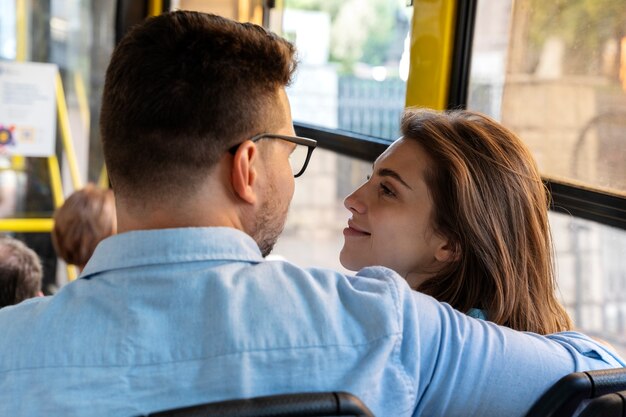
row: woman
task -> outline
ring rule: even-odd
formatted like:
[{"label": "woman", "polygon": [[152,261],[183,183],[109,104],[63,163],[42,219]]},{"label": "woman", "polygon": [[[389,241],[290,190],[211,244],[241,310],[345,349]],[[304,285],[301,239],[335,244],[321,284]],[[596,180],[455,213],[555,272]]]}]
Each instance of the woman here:
[{"label": "woman", "polygon": [[550,233],[548,222],[548,195],[531,154],[516,135],[486,116],[468,111],[437,112],[422,110],[406,110],[401,123],[402,138],[392,144],[374,163],[373,173],[366,183],[345,199],[345,206],[353,213],[344,232],[345,242],[339,259],[346,268],[356,270],[369,265],[382,265],[393,269],[406,278],[410,286],[473,316],[483,318],[515,329],[545,334],[572,329],[571,320],[556,298]]},{"label": "woman", "polygon": [[99,188],[94,184],[88,183],[83,189],[76,191],[67,198],[62,206],[55,211],[54,218],[54,227],[52,233],[52,241],[57,255],[68,264],[74,265],[82,271],[100,241],[116,233],[117,227],[115,201],[112,190]]}]

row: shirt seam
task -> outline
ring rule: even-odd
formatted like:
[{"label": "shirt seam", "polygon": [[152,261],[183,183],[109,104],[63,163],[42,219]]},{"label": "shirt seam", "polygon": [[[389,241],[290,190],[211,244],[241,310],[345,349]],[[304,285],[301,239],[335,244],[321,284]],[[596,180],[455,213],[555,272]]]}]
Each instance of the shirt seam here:
[{"label": "shirt seam", "polygon": [[301,349],[301,350],[312,349],[340,348],[345,347],[360,347],[374,344],[390,338],[398,337],[399,333],[391,333],[363,343],[355,344],[348,344],[320,345],[297,347],[298,346],[261,349],[252,349],[233,352],[210,355],[193,358],[147,363],[109,364],[77,365],[60,365],[32,367],[23,367],[4,370],[0,370],[0,374],[12,372],[32,370],[68,368],[113,368],[136,367],[144,367],[173,364],[198,361],[247,353],[266,352],[270,352]]},{"label": "shirt seam", "polygon": [[403,339],[403,330],[404,328],[401,316],[401,312],[399,289],[394,280],[389,280],[388,283],[394,304],[398,329],[398,336],[393,350],[394,350],[393,358],[397,366],[400,370],[402,376],[409,389],[409,395],[415,399],[413,403],[417,403],[417,390],[410,376],[406,370],[400,358],[400,352]]}]

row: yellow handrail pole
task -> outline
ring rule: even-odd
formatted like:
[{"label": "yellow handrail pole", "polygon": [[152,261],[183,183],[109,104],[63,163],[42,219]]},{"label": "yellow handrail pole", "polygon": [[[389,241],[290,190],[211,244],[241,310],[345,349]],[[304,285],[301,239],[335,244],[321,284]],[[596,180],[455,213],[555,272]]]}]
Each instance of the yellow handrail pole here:
[{"label": "yellow handrail pole", "polygon": [[451,63],[454,45],[454,35],[456,12],[456,0],[414,0],[414,7],[411,34],[411,42],[409,76],[407,82],[406,107],[425,107],[442,110],[447,107]]},{"label": "yellow handrail pole", "polygon": [[72,281],[76,279],[78,275],[77,268],[75,266],[67,264],[66,267],[68,281]]},{"label": "yellow handrail pole", "polygon": [[109,188],[109,181],[107,169],[106,170],[106,165],[103,164],[103,166],[97,183],[100,188],[105,189]]},{"label": "yellow handrail pole", "polygon": [[[47,158],[48,162],[49,172],[54,204],[55,208],[59,207],[63,204],[64,198],[60,173],[60,169],[57,156],[56,155],[52,155]],[[71,281],[77,278],[77,272],[74,266],[67,264],[66,266],[66,270],[68,281]],[[49,229],[45,232],[51,232],[54,225],[53,219],[42,219],[49,221],[50,225]]]},{"label": "yellow handrail pole", "polygon": [[56,155],[52,155],[47,158],[52,191],[53,201],[55,208],[59,207],[63,204],[64,200],[59,164]]},{"label": "yellow handrail pole", "polygon": [[[16,61],[21,62],[25,61],[27,57],[27,42],[28,38],[27,7],[26,0],[16,0]],[[11,168],[17,171],[23,171],[25,168],[25,158],[22,156],[11,156]]]},{"label": "yellow handrail pole", "polygon": [[81,179],[75,152],[71,135],[68,112],[60,73],[57,72],[56,79],[56,88],[57,108],[58,118],[63,144],[68,162],[73,186],[75,190],[82,189],[83,184]]},{"label": "yellow handrail pole", "polygon": [[74,72],[74,84],[77,98],[78,102],[79,110],[83,124],[84,131],[88,134],[90,127],[90,110],[84,81],[82,76],[80,72]]},{"label": "yellow handrail pole", "polygon": [[250,16],[250,0],[239,0],[238,2],[237,15],[237,20],[241,22],[246,22],[249,20]]},{"label": "yellow handrail pole", "polygon": [[163,1],[161,0],[150,0],[148,4],[148,17],[156,16],[161,14],[163,11]]},{"label": "yellow handrail pole", "polygon": [[48,218],[13,219],[9,218],[0,219],[0,231],[5,232],[50,232],[53,227],[53,220]]},{"label": "yellow handrail pole", "polygon": [[27,7],[26,0],[16,0],[16,61],[22,62],[26,60],[27,56],[27,38],[28,31],[27,24]]},{"label": "yellow handrail pole", "polygon": [[256,4],[253,6],[252,13],[249,19],[250,22],[260,25],[263,25],[263,1],[256,1]]}]

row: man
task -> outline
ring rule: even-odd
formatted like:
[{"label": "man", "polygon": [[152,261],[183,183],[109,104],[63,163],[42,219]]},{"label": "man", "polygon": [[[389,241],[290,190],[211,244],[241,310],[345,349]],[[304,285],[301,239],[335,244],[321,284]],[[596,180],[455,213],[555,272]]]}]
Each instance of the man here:
[{"label": "man", "polygon": [[192,12],[176,12],[153,18],[131,31],[115,50],[106,77],[101,122],[105,158],[116,197],[119,234],[100,243],[79,279],[63,288],[53,297],[0,314],[0,326],[6,336],[0,340],[0,402],[7,415],[133,415],[221,400],[285,393],[343,390],[358,395],[377,416],[458,416],[523,415],[538,396],[563,375],[580,369],[617,367],[623,364],[616,356],[582,335],[571,333],[548,338],[514,331],[467,317],[427,296],[411,291],[402,278],[386,268],[368,268],[353,277],[322,269],[301,269],[285,261],[264,261],[282,229],[294,187],[294,175],[301,175],[305,162],[290,165],[290,155],[302,146],[312,149],[312,141],[295,137],[285,88],[295,67],[292,45],[257,26]]},{"label": "man", "polygon": [[0,238],[0,308],[11,305],[18,304],[24,300],[42,295],[41,289],[42,275],[42,268],[40,260],[35,252],[29,248],[22,242],[13,238],[4,236]]}]

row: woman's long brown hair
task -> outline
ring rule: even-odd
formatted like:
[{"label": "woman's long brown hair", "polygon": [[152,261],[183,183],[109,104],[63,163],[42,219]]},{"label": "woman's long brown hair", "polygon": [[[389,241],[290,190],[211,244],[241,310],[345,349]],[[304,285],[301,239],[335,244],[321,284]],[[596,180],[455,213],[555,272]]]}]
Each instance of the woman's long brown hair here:
[{"label": "woman's long brown hair", "polygon": [[449,238],[456,252],[455,260],[416,289],[465,312],[472,308],[481,308],[487,315],[489,320],[514,329],[545,334],[571,329],[572,325],[570,318],[556,298],[556,285],[553,267],[553,250],[548,220],[549,195],[541,179],[532,155],[516,135],[488,117],[474,112],[459,110],[442,113],[424,110],[407,110],[402,119],[401,129],[404,137],[418,142],[432,159],[434,167],[425,176],[434,203],[433,220],[435,231]]}]

